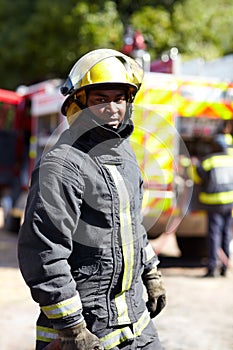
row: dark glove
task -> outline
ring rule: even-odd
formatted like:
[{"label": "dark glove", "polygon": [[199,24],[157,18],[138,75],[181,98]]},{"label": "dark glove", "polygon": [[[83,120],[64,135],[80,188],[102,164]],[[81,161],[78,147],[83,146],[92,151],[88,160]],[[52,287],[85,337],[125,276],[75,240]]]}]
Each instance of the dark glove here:
[{"label": "dark glove", "polygon": [[85,321],[84,321],[73,327],[58,330],[59,340],[60,349],[63,350],[104,350],[104,349],[99,339],[86,328],[86,325]]},{"label": "dark glove", "polygon": [[162,282],[162,277],[161,272],[160,272],[155,268],[143,276],[143,281],[147,291],[148,295],[148,300],[146,304],[148,310],[150,314],[150,317],[153,318],[158,315],[165,306],[166,304],[166,298],[165,289]]}]

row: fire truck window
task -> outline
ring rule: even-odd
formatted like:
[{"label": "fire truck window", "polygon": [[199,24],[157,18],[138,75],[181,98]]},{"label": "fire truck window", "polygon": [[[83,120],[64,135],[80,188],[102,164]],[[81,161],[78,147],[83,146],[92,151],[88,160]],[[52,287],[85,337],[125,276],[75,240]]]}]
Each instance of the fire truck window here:
[{"label": "fire truck window", "polygon": [[15,112],[15,108],[13,105],[9,105],[4,103],[0,103],[0,130],[12,130],[13,128],[14,118]]},{"label": "fire truck window", "polygon": [[211,140],[213,136],[217,131],[219,126],[219,120],[210,118],[183,117],[179,117],[177,120],[177,125],[180,135],[186,146],[191,157],[193,156],[199,158],[205,156],[211,152]]},{"label": "fire truck window", "polygon": [[231,102],[233,102],[233,88],[229,88],[225,93],[225,97],[224,95],[226,101]]},{"label": "fire truck window", "polygon": [[210,86],[200,86],[198,83],[197,85],[183,84],[180,89],[180,92],[181,96],[189,100],[196,101],[207,101],[211,102],[212,101],[216,102],[217,101],[221,101],[223,98],[223,92],[221,88]]}]

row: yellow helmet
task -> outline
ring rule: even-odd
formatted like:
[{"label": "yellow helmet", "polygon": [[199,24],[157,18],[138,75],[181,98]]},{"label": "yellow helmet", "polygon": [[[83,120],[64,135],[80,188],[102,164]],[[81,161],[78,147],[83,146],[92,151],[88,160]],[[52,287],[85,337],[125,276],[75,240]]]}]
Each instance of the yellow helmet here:
[{"label": "yellow helmet", "polygon": [[98,49],[88,53],[78,60],[71,70],[67,80],[61,88],[61,92],[64,96],[68,95],[67,99],[64,102],[61,109],[63,114],[68,117],[68,118],[86,107],[86,92],[87,90],[98,86],[112,89],[115,87],[124,86],[127,92],[129,102],[132,102],[141,84],[143,77],[143,69],[135,60],[115,50],[107,49]]}]

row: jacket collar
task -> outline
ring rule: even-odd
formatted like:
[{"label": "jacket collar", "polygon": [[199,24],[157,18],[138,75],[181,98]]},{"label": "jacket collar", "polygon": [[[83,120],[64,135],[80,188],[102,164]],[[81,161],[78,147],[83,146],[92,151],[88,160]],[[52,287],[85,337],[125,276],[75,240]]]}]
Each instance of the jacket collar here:
[{"label": "jacket collar", "polygon": [[134,128],[131,119],[128,119],[125,124],[121,125],[119,129],[114,129],[107,127],[109,126],[99,124],[94,118],[93,114],[88,110],[84,110],[86,111],[82,111],[78,117],[70,127],[71,134],[74,141],[74,146],[79,148],[81,147],[84,151],[94,153],[99,155],[103,154],[116,153],[116,148],[126,139],[132,134]]}]

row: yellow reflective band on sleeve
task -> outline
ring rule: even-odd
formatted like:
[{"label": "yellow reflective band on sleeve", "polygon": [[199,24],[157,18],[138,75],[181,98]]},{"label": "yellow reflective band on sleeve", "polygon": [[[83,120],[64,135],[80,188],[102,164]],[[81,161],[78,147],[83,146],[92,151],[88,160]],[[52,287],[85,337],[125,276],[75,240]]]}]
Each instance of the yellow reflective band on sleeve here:
[{"label": "yellow reflective band on sleeve", "polygon": [[143,330],[146,328],[150,321],[150,317],[148,313],[148,310],[146,309],[140,318],[137,322],[133,324],[133,328],[135,337],[138,336],[140,336]]},{"label": "yellow reflective band on sleeve", "polygon": [[155,253],[150,243],[149,242],[145,248],[146,256],[146,262],[147,262],[152,259],[155,255]]},{"label": "yellow reflective band on sleeve", "polygon": [[216,205],[220,205],[233,203],[233,191],[228,191],[230,192],[224,192],[211,194],[205,193],[204,192],[200,193],[199,198],[200,202],[205,204]]},{"label": "yellow reflective band on sleeve", "polygon": [[133,333],[129,326],[119,329],[118,329],[110,333],[104,337],[100,339],[101,342],[104,347],[105,350],[110,350],[127,340],[135,338],[141,335],[142,331],[146,328],[150,321],[150,318],[147,310],[146,309],[140,318],[137,322],[133,324]]},{"label": "yellow reflective band on sleeve", "polygon": [[233,158],[231,156],[227,156],[227,155],[222,156],[218,155],[220,156],[214,156],[205,160],[202,162],[202,166],[205,171],[208,171],[214,168],[219,167],[232,167],[233,162]]},{"label": "yellow reflective band on sleeve", "polygon": [[120,215],[120,231],[121,235],[122,247],[124,262],[124,269],[122,283],[122,289],[120,293],[115,296],[115,301],[117,309],[118,315],[118,324],[125,324],[130,322],[128,314],[128,309],[127,305],[125,292],[129,290],[132,282],[133,271],[134,261],[134,251],[133,238],[131,217],[130,208],[130,204],[129,195],[124,181],[121,175],[117,169],[115,165],[105,165],[108,169],[112,176],[118,192],[119,197]]},{"label": "yellow reflective band on sleeve", "polygon": [[36,331],[37,335],[36,337],[37,341],[41,341],[50,343],[52,341],[57,338],[58,338],[58,334],[57,331],[52,328],[45,327],[39,326],[37,326]]},{"label": "yellow reflective band on sleeve", "polygon": [[71,314],[74,313],[82,308],[81,300],[80,299],[79,295],[77,295],[73,297],[65,300],[56,304],[41,307],[42,310],[49,319],[57,319]]}]

